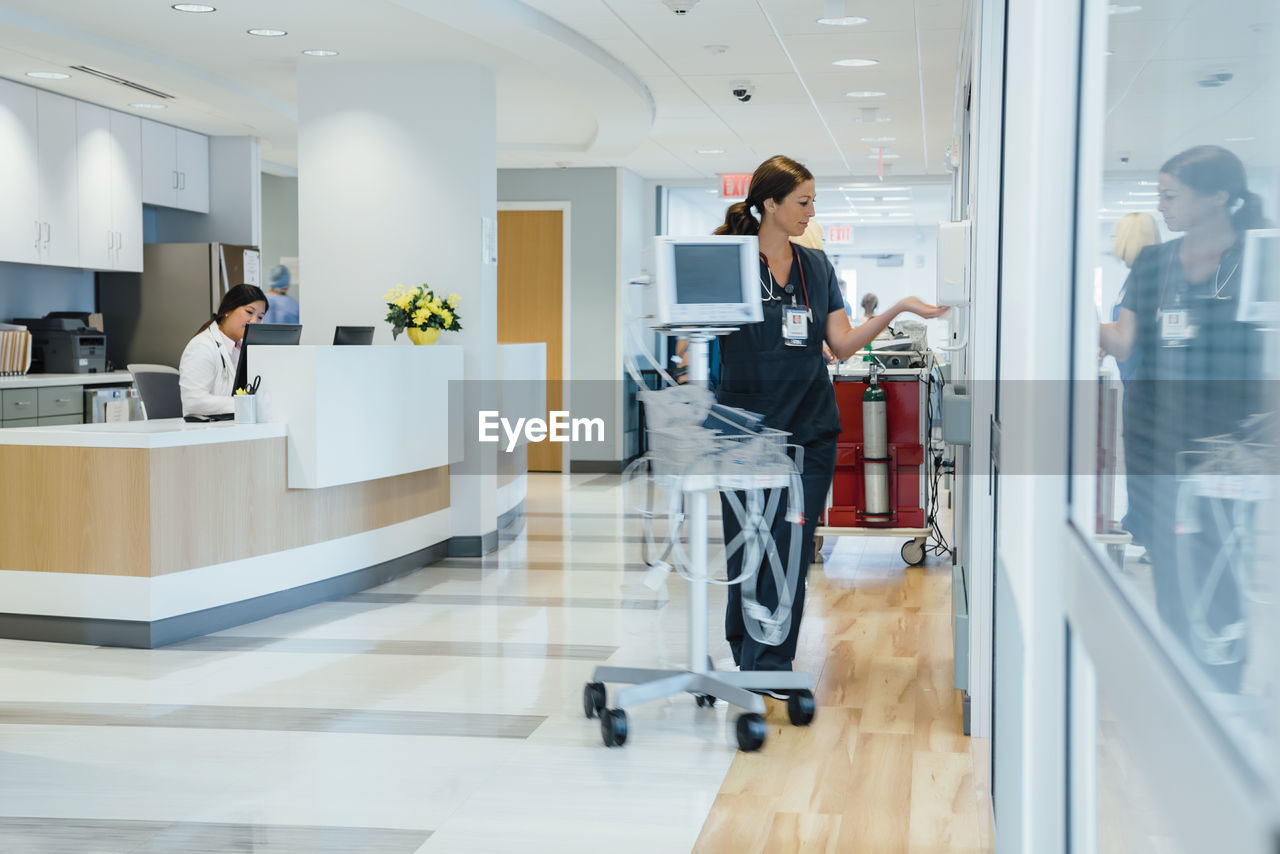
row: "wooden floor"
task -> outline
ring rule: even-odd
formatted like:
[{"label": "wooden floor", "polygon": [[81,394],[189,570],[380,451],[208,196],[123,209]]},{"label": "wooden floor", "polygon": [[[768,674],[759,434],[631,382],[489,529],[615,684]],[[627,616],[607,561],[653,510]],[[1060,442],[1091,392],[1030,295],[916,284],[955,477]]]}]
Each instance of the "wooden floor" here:
[{"label": "wooden floor", "polygon": [[985,775],[985,745],[963,735],[961,693],[953,688],[950,585],[951,565],[931,556],[929,565],[904,569],[895,539],[847,537],[827,541],[827,561],[812,568],[796,668],[815,674],[818,714],[810,727],[790,726],[784,703],[768,700],[769,736],[761,752],[737,755],[700,835],[695,852],[713,852],[839,852],[843,854],[986,854],[995,850]]}]

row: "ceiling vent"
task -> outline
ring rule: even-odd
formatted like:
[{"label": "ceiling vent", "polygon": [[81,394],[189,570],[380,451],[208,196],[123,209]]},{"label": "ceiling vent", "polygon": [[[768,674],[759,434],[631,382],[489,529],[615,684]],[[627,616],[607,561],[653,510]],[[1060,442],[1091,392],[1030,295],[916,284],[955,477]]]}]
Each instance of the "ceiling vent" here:
[{"label": "ceiling vent", "polygon": [[174,99],[173,95],[154,89],[144,85],[109,73],[86,65],[72,66],[74,70],[106,80],[161,99]]}]

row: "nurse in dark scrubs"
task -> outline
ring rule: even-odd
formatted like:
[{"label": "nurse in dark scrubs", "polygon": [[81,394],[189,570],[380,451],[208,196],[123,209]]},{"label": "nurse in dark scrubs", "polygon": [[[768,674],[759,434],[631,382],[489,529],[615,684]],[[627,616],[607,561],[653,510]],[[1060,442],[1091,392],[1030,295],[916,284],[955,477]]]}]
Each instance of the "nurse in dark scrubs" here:
[{"label": "nurse in dark scrubs", "polygon": [[[814,213],[815,182],[812,173],[800,163],[779,154],[762,163],[753,174],[747,199],[731,205],[717,234],[757,235],[760,253],[759,278],[764,320],[721,338],[721,370],[718,401],[760,414],[767,426],[791,432],[793,444],[803,445],[804,519],[800,578],[793,606],[790,633],[779,647],[766,645],[749,636],[742,618],[740,586],[730,585],[725,634],[740,670],[792,670],[804,600],[805,577],[812,555],[814,532],[833,477],[840,424],[834,393],[823,355],[823,342],[843,361],[865,346],[900,313],[908,311],[930,319],[947,311],[911,296],[853,329],[844,308],[836,274],[823,252],[794,245],[789,238],[803,234]],[[755,578],[757,601],[773,610],[779,600],[770,571]],[[781,508],[772,528],[779,555],[788,555],[790,530]],[[737,536],[739,526],[726,498],[722,496],[725,543]],[[742,572],[740,549],[729,561],[729,577],[737,577]]]}]

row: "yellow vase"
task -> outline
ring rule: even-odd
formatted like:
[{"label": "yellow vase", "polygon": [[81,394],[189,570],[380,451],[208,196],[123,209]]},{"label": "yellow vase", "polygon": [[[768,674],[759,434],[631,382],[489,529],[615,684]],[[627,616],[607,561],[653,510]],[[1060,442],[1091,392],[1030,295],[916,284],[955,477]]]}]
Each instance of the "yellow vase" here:
[{"label": "yellow vase", "polygon": [[406,331],[411,341],[416,345],[430,345],[436,343],[441,334],[442,330],[438,328],[430,328],[424,329],[413,327],[408,327]]}]

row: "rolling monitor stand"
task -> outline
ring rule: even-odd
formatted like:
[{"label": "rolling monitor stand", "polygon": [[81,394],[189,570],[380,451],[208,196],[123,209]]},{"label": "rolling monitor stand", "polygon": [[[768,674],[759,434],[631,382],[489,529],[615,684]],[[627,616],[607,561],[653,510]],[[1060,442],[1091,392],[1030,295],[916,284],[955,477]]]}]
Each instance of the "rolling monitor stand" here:
[{"label": "rolling monitor stand", "polygon": [[[713,706],[717,697],[746,711],[735,722],[739,749],[753,751],[762,745],[768,730],[762,715],[767,711],[761,696],[753,691],[769,690],[787,694],[788,716],[794,725],[807,725],[814,716],[813,679],[808,673],[788,671],[715,671],[708,653],[708,572],[708,495],[719,491],[712,479],[702,476],[680,478],[686,502],[686,517],[690,528],[689,539],[690,557],[688,667],[681,671],[608,666],[596,667],[592,681],[584,686],[584,712],[589,719],[599,714],[603,741],[609,747],[625,743],[627,731],[625,708],[684,693],[693,693],[699,706]],[[688,337],[689,381],[706,385],[708,375],[708,346],[713,337],[736,330],[696,328],[670,330]],[[615,694],[615,708],[607,708],[605,682],[629,684]]]}]

